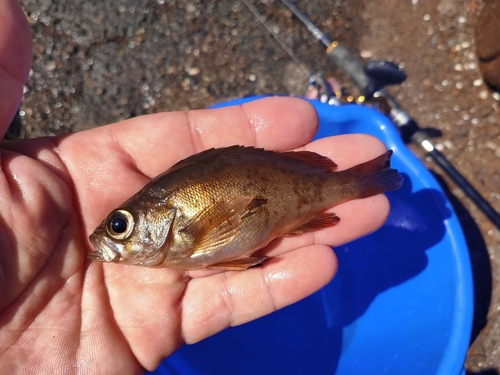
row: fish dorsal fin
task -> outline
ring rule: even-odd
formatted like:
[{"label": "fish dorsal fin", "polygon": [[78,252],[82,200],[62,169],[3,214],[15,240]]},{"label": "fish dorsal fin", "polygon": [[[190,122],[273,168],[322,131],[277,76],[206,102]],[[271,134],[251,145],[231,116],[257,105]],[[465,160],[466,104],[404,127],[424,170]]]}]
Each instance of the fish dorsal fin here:
[{"label": "fish dorsal fin", "polygon": [[172,166],[167,173],[172,172],[193,164],[197,164],[216,160],[218,159],[244,155],[244,154],[257,156],[272,155],[289,159],[294,160],[300,163],[329,172],[334,170],[338,167],[331,159],[313,152],[307,151],[299,151],[295,152],[291,151],[285,152],[277,152],[249,146],[244,146],[236,145],[220,148],[212,148],[190,156],[180,161]]},{"label": "fish dorsal fin", "polygon": [[257,151],[265,151],[262,149],[237,145],[219,148],[212,148],[198,153],[190,156],[178,162],[171,167],[168,171],[169,172],[183,168],[189,165],[216,160],[221,158],[234,156],[236,155],[240,155],[243,153],[249,153]]},{"label": "fish dorsal fin", "polygon": [[383,154],[373,159],[353,167],[351,169],[361,173],[366,173],[383,170],[389,168],[390,164],[390,160],[393,153],[393,150],[388,150]]},{"label": "fish dorsal fin", "polygon": [[[194,248],[191,257],[193,258],[209,254],[230,241],[241,227],[244,219],[256,209],[264,204],[266,200],[260,199],[256,199],[252,196],[239,196],[226,201],[218,202],[202,210],[193,217],[179,232],[191,238]],[[256,203],[253,205],[254,199]]]},{"label": "fish dorsal fin", "polygon": [[321,155],[314,152],[306,151],[292,151],[288,152],[283,152],[279,154],[283,156],[297,161],[303,164],[329,172],[336,170],[337,166],[332,160],[327,157]]}]

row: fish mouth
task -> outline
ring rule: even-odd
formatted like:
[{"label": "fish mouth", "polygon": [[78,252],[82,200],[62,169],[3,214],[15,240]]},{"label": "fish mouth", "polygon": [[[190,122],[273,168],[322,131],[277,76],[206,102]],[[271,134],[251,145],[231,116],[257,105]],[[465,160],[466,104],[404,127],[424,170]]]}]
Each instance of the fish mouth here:
[{"label": "fish mouth", "polygon": [[108,262],[118,261],[120,257],[120,252],[118,246],[107,238],[99,238],[95,235],[91,235],[89,239],[92,244],[96,250],[87,254],[88,258],[95,261]]}]

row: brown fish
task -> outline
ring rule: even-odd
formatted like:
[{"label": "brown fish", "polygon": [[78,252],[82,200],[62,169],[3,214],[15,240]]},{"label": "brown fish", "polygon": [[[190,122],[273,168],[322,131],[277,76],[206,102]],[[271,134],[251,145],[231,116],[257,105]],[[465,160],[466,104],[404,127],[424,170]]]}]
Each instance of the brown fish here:
[{"label": "brown fish", "polygon": [[89,238],[97,250],[89,254],[89,258],[97,261],[118,262],[153,267],[167,267],[186,270],[206,268],[232,270],[240,270],[259,264],[266,259],[250,256],[277,237],[295,235],[335,225],[341,220],[334,214],[323,212],[329,207],[349,200],[367,197],[399,188],[403,179],[396,170],[389,168],[391,150],[374,159],[341,172],[333,172],[337,165],[330,159],[312,152],[276,152],[250,147],[232,146],[202,152],[179,162],[164,173],[155,178],[136,194],[112,212],[108,216]]}]

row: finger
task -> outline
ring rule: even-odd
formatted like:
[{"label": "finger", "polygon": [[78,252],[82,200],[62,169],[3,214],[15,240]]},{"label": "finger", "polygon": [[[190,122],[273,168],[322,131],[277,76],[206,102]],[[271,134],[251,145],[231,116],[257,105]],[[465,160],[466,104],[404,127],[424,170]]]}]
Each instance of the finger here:
[{"label": "finger", "polygon": [[0,24],[0,127],[0,135],[3,137],[19,106],[23,91],[23,86],[27,79],[30,67],[32,51],[31,42],[30,29],[25,16],[17,0],[0,0],[0,14],[2,14],[2,21]]},{"label": "finger", "polygon": [[[383,193],[376,196],[349,201],[330,208],[327,212],[333,212],[341,219],[337,225],[298,236],[279,239],[271,244],[260,253],[269,256],[275,256],[291,250],[297,247],[315,244],[326,244],[332,246],[338,246],[373,232],[381,226],[386,221],[390,208],[389,202]],[[338,170],[344,170],[377,157],[386,151],[385,145],[375,137],[363,134],[345,135],[326,138],[308,144],[305,149],[324,155],[332,159],[338,166]]]},{"label": "finger", "polygon": [[316,132],[318,123],[316,111],[309,102],[296,98],[272,97],[247,103],[240,106],[182,112],[164,113],[139,117],[103,128],[82,133],[87,140],[100,138],[103,142],[112,143],[113,149],[128,154],[135,167],[149,177],[155,176],[179,160],[208,148],[239,144],[281,150],[299,147],[310,141]]},{"label": "finger", "polygon": [[283,256],[266,262],[263,266],[249,269],[243,272],[226,272],[199,279],[194,279],[189,282],[182,305],[182,332],[184,339],[187,343],[197,342],[230,326],[236,326],[250,321],[282,308],[308,296],[328,283],[333,277],[337,268],[337,260],[332,250],[328,246],[315,245],[298,249]]},{"label": "finger", "polygon": [[166,357],[175,351],[183,344],[182,337],[180,333],[181,319],[179,308],[189,278],[185,277],[182,272],[163,268],[151,269],[152,268],[127,266],[111,263],[102,268],[104,272],[104,280],[108,293],[108,297],[114,319],[135,357],[144,367],[151,371],[158,366],[161,359]]}]

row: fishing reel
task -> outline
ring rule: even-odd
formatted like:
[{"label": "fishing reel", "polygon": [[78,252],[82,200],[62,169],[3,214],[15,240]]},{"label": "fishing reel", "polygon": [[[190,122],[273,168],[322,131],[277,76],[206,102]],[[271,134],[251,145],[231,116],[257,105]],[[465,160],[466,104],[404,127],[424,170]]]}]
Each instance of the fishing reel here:
[{"label": "fishing reel", "polygon": [[385,97],[375,94],[369,100],[363,95],[351,95],[346,88],[337,88],[332,78],[326,78],[320,73],[316,73],[309,78],[308,87],[306,97],[319,100],[320,102],[335,106],[338,106],[346,104],[363,104],[368,105],[387,115],[389,115],[391,111],[391,105]]},{"label": "fishing reel", "polygon": [[313,74],[309,79],[309,83],[306,96],[311,99],[316,99],[323,103],[335,106],[347,104],[363,104],[375,109],[387,116],[394,120],[399,119],[406,125],[397,127],[406,143],[412,142],[411,137],[418,133],[420,137],[431,138],[437,138],[442,136],[441,130],[433,128],[421,128],[417,127],[415,122],[408,121],[404,118],[401,120],[399,115],[400,109],[394,101],[391,101],[387,95],[383,95],[380,91],[389,85],[402,83],[406,78],[406,74],[396,65],[388,61],[368,61],[365,67],[366,74],[373,78],[375,82],[372,86],[372,89],[378,89],[369,96],[361,95],[352,95],[346,88],[342,88],[338,82],[332,78],[325,78],[322,73]]},{"label": "fishing reel", "polygon": [[384,60],[369,60],[363,68],[364,73],[369,79],[370,84],[364,89],[362,94],[357,96],[352,95],[344,88],[338,88],[331,80],[326,78],[320,73],[312,75],[309,79],[308,93],[317,92],[317,99],[324,103],[332,105],[353,104],[366,104],[374,107],[384,114],[389,115],[392,109],[391,103],[384,96],[380,94],[381,90],[390,85],[401,84],[407,77],[406,73],[395,64]]}]

